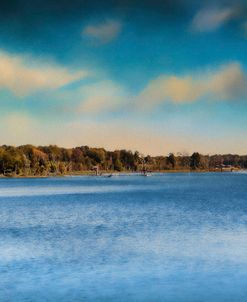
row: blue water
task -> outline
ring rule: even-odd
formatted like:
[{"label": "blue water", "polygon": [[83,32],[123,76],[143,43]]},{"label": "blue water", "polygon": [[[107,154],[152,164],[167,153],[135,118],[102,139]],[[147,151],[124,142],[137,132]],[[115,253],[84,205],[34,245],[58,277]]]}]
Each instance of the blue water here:
[{"label": "blue water", "polygon": [[131,176],[122,176],[109,178],[99,177],[75,177],[36,179],[0,179],[0,302],[32,302],[127,301],[201,302],[206,301],[238,302],[247,301],[247,174],[227,173],[184,174],[183,173],[155,175],[151,177]]}]

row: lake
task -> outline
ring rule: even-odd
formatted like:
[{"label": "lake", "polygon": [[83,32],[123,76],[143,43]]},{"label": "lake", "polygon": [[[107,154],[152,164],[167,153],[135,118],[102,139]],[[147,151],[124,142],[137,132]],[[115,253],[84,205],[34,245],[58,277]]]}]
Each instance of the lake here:
[{"label": "lake", "polygon": [[169,174],[157,174],[150,177],[137,176],[95,177],[90,176],[34,179],[0,179],[0,302],[65,302],[94,301],[201,302],[239,302],[246,301],[247,293],[247,174],[233,173],[173,173]]}]

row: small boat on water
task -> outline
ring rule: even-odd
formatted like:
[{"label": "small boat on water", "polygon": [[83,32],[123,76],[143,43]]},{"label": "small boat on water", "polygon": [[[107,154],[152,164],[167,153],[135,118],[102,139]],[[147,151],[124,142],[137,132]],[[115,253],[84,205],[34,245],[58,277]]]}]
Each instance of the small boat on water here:
[{"label": "small boat on water", "polygon": [[143,174],[143,176],[148,177],[152,175],[149,173],[145,173],[147,174]]},{"label": "small boat on water", "polygon": [[141,175],[141,176],[145,176],[146,177],[151,176],[151,173],[148,173],[145,169],[142,174]]},{"label": "small boat on water", "polygon": [[116,173],[112,173],[110,174],[103,174],[104,177],[109,178],[115,177],[120,175]]}]

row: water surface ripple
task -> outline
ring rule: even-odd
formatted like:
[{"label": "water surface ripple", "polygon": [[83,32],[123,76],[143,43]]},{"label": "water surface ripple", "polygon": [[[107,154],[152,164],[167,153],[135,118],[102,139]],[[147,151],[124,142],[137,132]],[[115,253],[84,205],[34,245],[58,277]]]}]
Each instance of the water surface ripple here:
[{"label": "water surface ripple", "polygon": [[247,174],[227,173],[175,173],[173,174],[158,174],[151,177],[131,176],[122,176],[109,178],[99,177],[76,177],[33,179],[0,179],[0,302],[25,302],[128,301],[197,302],[201,301],[220,302],[246,302],[247,290]]}]

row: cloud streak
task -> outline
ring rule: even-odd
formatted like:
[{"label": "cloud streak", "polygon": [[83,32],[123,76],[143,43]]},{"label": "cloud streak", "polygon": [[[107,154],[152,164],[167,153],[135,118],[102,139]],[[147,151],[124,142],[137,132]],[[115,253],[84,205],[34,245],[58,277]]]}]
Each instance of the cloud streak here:
[{"label": "cloud streak", "polygon": [[191,26],[194,31],[199,32],[211,32],[218,29],[219,28],[231,20],[235,19],[236,18],[240,15],[240,11],[239,7],[227,7],[221,8],[215,7],[213,8],[205,8],[199,11],[195,16],[192,22]]},{"label": "cloud streak", "polygon": [[[83,85],[77,90],[64,92],[57,96],[62,98],[65,105],[64,110],[67,112],[76,113],[80,115],[89,116],[122,112],[128,114],[132,112],[139,113],[152,110],[164,103],[172,103],[177,105],[186,104],[202,101],[209,101],[213,102],[220,101],[237,101],[244,100],[247,96],[247,76],[240,63],[236,62],[232,62],[222,65],[217,68],[185,73],[184,75],[168,74],[162,74],[148,82],[144,88],[135,94],[131,93],[128,89],[110,80],[101,80],[92,84]],[[72,107],[70,100],[74,100],[74,104]],[[65,104],[69,102],[69,107]]]},{"label": "cloud streak", "polygon": [[121,22],[114,20],[108,20],[103,23],[95,24],[86,26],[82,32],[82,35],[90,39],[92,39],[103,44],[108,43],[115,39],[120,33],[122,29],[122,25]]},{"label": "cloud streak", "polygon": [[222,66],[216,70],[205,72],[201,74],[189,74],[182,76],[171,76],[163,75],[149,82],[147,86],[143,90],[136,98],[136,104],[142,104],[147,108],[153,107],[165,102],[172,102],[177,104],[195,102],[204,99],[215,101],[218,100],[237,100],[247,96],[247,78],[240,64],[236,62],[234,62]]},{"label": "cloud streak", "polygon": [[54,64],[50,64],[41,61],[34,58],[17,55],[12,55],[0,50],[0,88],[9,90],[17,96],[22,97],[26,96],[40,90],[47,89],[56,89],[66,85],[72,82],[80,79],[86,76],[87,72],[82,71],[76,72],[70,72],[67,68]]}]

